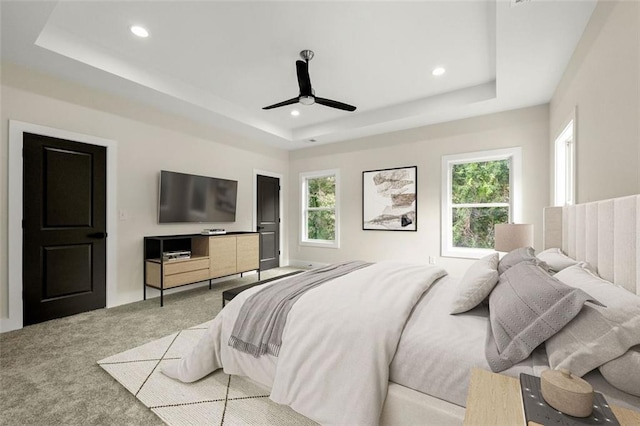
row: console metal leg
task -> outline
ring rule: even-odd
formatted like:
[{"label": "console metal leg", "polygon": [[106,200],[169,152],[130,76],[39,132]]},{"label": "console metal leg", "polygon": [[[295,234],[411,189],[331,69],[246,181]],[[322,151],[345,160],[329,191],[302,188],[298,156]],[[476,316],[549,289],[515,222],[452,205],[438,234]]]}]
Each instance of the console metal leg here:
[{"label": "console metal leg", "polygon": [[164,255],[163,257],[164,249],[164,242],[161,238],[160,243],[160,248],[159,252],[160,256],[160,302],[161,302],[160,306],[163,307],[163,303],[164,283]]},{"label": "console metal leg", "polygon": [[212,287],[212,279],[209,279],[209,288],[211,291]]},{"label": "console metal leg", "polygon": [[147,272],[146,264],[147,256],[147,246],[148,242],[146,237],[145,236],[143,243],[143,300],[146,300],[146,292]]}]

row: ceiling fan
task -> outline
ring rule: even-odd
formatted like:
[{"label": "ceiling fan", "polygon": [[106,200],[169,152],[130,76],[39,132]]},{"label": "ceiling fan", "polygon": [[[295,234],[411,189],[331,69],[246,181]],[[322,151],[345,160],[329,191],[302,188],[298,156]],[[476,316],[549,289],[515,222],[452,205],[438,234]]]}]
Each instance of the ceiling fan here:
[{"label": "ceiling fan", "polygon": [[304,50],[299,53],[303,60],[297,60],[296,63],[297,76],[300,92],[298,96],[294,98],[262,108],[265,110],[276,108],[297,103],[305,105],[311,105],[315,103],[326,106],[352,112],[356,110],[355,106],[350,105],[333,100],[314,96],[315,92],[311,85],[308,67],[308,63],[314,56],[314,52],[310,50]]}]

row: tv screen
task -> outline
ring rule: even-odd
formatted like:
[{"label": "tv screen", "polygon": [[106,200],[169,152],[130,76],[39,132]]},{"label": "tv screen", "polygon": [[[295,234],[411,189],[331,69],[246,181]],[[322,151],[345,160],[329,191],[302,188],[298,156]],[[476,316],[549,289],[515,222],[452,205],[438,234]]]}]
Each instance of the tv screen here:
[{"label": "tv screen", "polygon": [[176,223],[193,222],[197,223],[218,222],[234,222],[236,214],[237,188],[237,181],[166,171],[160,171],[159,198],[159,223]]}]

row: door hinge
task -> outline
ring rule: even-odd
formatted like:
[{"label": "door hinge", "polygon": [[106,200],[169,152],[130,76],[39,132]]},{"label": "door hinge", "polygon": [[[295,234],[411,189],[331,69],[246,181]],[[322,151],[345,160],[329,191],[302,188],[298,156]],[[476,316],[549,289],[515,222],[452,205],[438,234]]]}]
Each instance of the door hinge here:
[{"label": "door hinge", "polygon": [[22,223],[22,229],[26,228],[25,227],[25,222],[23,218]]},{"label": "door hinge", "polygon": [[279,249],[278,254],[281,255],[281,251]]},{"label": "door hinge", "polygon": [[279,217],[278,222],[279,223],[281,223],[281,219]]}]

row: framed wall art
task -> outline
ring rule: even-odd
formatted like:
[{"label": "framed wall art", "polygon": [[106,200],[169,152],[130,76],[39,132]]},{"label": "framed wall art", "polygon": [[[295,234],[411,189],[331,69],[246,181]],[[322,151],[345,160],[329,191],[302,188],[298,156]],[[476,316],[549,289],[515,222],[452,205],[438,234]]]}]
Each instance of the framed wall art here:
[{"label": "framed wall art", "polygon": [[413,231],[417,231],[417,166],[367,171],[363,171],[363,213],[362,230]]}]

